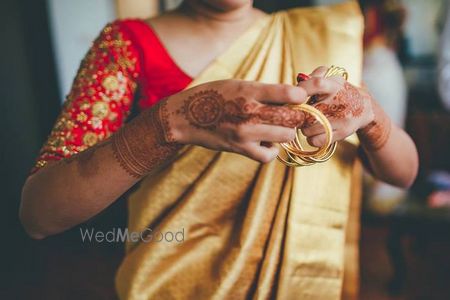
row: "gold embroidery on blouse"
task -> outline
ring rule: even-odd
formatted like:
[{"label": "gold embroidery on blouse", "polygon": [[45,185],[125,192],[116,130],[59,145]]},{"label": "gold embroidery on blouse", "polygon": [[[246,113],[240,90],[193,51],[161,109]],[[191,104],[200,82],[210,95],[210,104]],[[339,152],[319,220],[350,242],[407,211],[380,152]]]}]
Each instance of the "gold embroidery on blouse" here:
[{"label": "gold embroidery on blouse", "polygon": [[88,117],[86,113],[82,112],[78,114],[76,118],[77,121],[82,122],[86,122],[88,119]]},{"label": "gold embroidery on blouse", "polygon": [[[47,141],[42,147],[39,158],[35,167],[40,168],[46,165],[46,159],[50,157],[67,157],[82,151],[113,134],[107,127],[103,126],[103,119],[112,122],[117,121],[118,113],[111,110],[117,106],[112,103],[119,101],[128,106],[131,100],[127,93],[133,93],[137,86],[136,79],[138,75],[135,68],[137,60],[129,48],[131,41],[125,39],[117,24],[111,24],[106,26],[81,63],[71,90],[67,97],[60,115]],[[74,129],[86,131],[81,139],[82,144],[76,143],[72,130]],[[123,121],[130,112],[124,112]],[[106,74],[101,83],[98,81]],[[66,142],[74,142],[74,144],[66,144]],[[91,128],[96,131],[88,130]]]},{"label": "gold embroidery on blouse", "polygon": [[112,75],[110,75],[103,80],[102,84],[104,88],[108,91],[114,91],[118,89],[119,85],[119,83],[116,77]]},{"label": "gold embroidery on blouse", "polygon": [[98,140],[98,138],[96,134],[92,132],[87,132],[83,137],[83,142],[87,147],[92,146],[96,144]]},{"label": "gold embroidery on blouse", "polygon": [[102,119],[106,117],[108,115],[109,111],[108,105],[104,102],[99,101],[99,102],[94,103],[92,106],[92,114],[96,117]]}]

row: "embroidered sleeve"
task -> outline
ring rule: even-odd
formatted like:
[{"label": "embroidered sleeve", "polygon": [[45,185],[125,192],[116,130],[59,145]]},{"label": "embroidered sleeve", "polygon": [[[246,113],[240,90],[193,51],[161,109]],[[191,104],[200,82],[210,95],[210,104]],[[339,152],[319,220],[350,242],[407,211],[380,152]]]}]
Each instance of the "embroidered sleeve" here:
[{"label": "embroidered sleeve", "polygon": [[46,142],[41,149],[38,159],[32,173],[45,166],[49,161],[67,158],[92,146],[98,142],[107,138],[121,127],[129,114],[137,85],[137,80],[139,75],[138,54],[127,34],[121,27],[120,22],[114,22],[105,27],[90,49],[81,63],[70,92],[66,99],[61,112]]}]

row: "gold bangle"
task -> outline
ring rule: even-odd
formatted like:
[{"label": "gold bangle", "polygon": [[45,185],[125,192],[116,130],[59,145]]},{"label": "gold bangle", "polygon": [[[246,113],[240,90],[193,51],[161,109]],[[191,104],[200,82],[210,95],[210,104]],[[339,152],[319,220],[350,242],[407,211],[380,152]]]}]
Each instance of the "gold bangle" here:
[{"label": "gold bangle", "polygon": [[[326,142],[324,146],[319,147],[315,150],[309,151],[304,150],[304,148],[301,144],[301,128],[295,128],[296,132],[296,136],[294,140],[287,143],[280,143],[280,145],[283,149],[287,157],[286,160],[279,155],[278,154],[277,159],[284,164],[291,167],[306,166],[327,161],[333,156],[337,147],[337,143],[332,141],[333,137],[331,124],[325,116],[321,112],[311,105],[312,96],[304,104],[298,105],[288,105],[293,109],[300,110],[311,115],[324,127],[326,136]],[[348,78],[348,72],[343,68],[335,66],[331,66],[323,77],[342,76],[346,81]]]},{"label": "gold bangle", "polygon": [[325,145],[315,150],[310,151],[306,151],[302,148],[299,135],[301,130],[298,128],[295,129],[297,132],[295,140],[288,143],[280,143],[281,147],[285,150],[289,160],[286,160],[279,156],[278,157],[279,160],[289,166],[303,166],[312,164],[318,161],[309,160],[308,158],[314,158],[317,160],[321,160],[328,159],[332,154],[330,156],[330,149],[333,149],[332,142],[332,128],[330,123],[326,117],[317,109],[310,105],[306,104],[302,104],[291,107],[294,109],[300,110],[308,114],[310,114],[324,127],[326,136],[326,140]]}]

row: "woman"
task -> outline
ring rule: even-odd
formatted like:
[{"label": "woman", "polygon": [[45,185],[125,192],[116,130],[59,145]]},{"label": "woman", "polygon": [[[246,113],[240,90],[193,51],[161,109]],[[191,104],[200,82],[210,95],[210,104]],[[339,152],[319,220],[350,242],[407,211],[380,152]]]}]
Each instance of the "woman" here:
[{"label": "woman", "polygon": [[[346,227],[357,148],[354,137],[342,142],[333,159],[326,163],[304,168],[288,168],[274,160],[279,151],[275,144],[293,139],[295,126],[301,127],[311,144],[318,146],[324,142],[324,130],[303,114],[279,104],[300,104],[310,95],[320,95],[317,105],[332,122],[335,140],[342,140],[357,131],[363,147],[366,164],[378,178],[400,186],[409,186],[414,179],[417,168],[416,150],[410,138],[390,121],[369,94],[341,78],[323,78],[326,67],[316,68],[309,79],[294,86],[296,70],[312,70],[321,64],[337,64],[348,69],[354,84],[360,76],[362,20],[357,5],[353,2],[337,6],[277,13],[270,17],[253,8],[251,0],[186,0],[179,9],[147,21],[137,20],[118,21],[106,27],[94,44],[83,62],[59,119],[48,141],[44,146],[35,171],[25,183],[20,214],[24,226],[32,237],[41,238],[63,231],[90,218],[105,208],[131,187],[139,183],[129,199],[129,232],[141,232],[147,228],[162,232],[184,228],[185,240],[180,243],[148,243],[133,241],[127,243],[127,254],[118,272],[116,284],[121,299],[260,299],[339,298],[342,286]],[[131,122],[123,123],[134,107],[138,112]]]}]

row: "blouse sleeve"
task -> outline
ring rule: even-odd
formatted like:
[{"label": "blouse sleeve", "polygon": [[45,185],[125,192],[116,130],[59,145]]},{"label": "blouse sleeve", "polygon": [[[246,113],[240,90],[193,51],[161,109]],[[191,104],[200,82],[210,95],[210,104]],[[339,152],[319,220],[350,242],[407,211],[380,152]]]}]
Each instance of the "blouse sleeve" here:
[{"label": "blouse sleeve", "polygon": [[120,22],[117,21],[106,26],[95,41],[81,63],[70,92],[66,99],[61,112],[46,142],[41,149],[35,166],[32,173],[43,167],[50,161],[54,161],[69,157],[86,149],[107,138],[120,128],[129,114],[137,86],[139,74],[138,52],[128,36],[126,30]]}]

